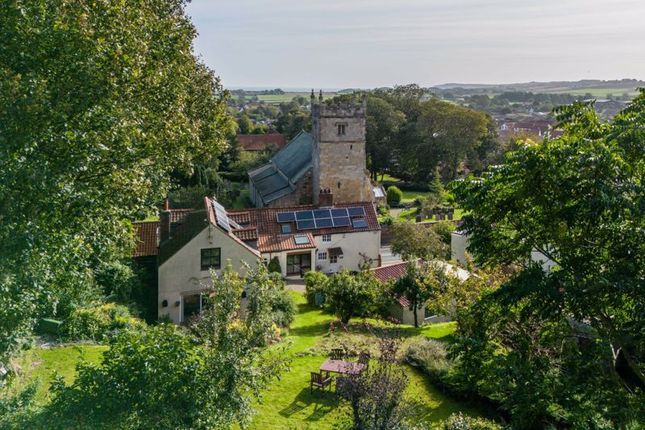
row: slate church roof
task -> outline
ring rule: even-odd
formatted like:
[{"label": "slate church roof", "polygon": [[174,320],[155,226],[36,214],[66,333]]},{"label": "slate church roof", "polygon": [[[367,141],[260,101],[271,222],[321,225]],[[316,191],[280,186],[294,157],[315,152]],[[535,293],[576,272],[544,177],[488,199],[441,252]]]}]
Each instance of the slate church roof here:
[{"label": "slate church roof", "polygon": [[291,140],[286,146],[276,153],[269,163],[249,172],[249,178],[265,204],[287,195],[291,193],[295,190],[297,181],[312,167],[313,157],[312,158],[314,140],[312,135],[302,130],[298,135]]}]

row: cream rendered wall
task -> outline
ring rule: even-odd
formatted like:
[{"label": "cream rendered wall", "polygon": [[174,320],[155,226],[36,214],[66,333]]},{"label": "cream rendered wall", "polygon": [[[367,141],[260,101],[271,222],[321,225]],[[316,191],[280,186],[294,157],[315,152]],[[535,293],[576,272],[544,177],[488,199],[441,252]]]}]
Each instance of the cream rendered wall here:
[{"label": "cream rendered wall", "polygon": [[466,257],[466,252],[468,245],[468,240],[467,235],[456,232],[451,232],[451,259],[465,266],[467,264]]},{"label": "cream rendered wall", "polygon": [[[201,271],[201,248],[221,248],[221,268],[225,268],[229,259],[234,270],[242,274],[246,272],[242,261],[252,266],[257,263],[258,257],[251,251],[230,237],[217,227],[208,226],[181,249],[162,264],[158,270],[158,317],[168,316],[177,324],[182,323],[182,311],[183,307],[182,296],[195,294],[205,290],[211,283],[209,271]],[[162,301],[168,300],[168,307],[162,307]],[[178,307],[175,302],[179,302]]]},{"label": "cream rendered wall", "polygon": [[[315,260],[312,260],[314,266],[320,268],[319,271],[326,273],[335,273],[345,268],[351,270],[359,270],[361,265],[364,261],[362,254],[373,260],[371,266],[375,268],[378,264],[380,249],[380,230],[378,231],[372,231],[332,234],[330,242],[323,242],[323,236],[314,236],[317,249],[315,256]],[[334,264],[330,263],[328,254],[327,259],[322,261],[318,260],[318,252],[328,252],[328,248],[334,248],[339,246],[343,251],[343,258],[338,258],[338,263]]]},{"label": "cream rendered wall", "polygon": [[297,250],[277,252],[263,253],[262,257],[268,265],[274,257],[278,257],[281,269],[281,275],[286,278],[287,275],[287,255],[292,254],[303,254],[309,252],[311,256],[312,268],[315,268],[315,259],[314,250],[310,249],[300,249],[302,250]]}]

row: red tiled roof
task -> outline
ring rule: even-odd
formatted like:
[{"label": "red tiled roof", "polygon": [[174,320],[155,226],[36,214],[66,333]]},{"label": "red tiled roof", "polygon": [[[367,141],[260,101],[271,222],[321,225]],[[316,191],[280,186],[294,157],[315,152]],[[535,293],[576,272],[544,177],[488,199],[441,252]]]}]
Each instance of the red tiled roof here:
[{"label": "red tiled roof", "polygon": [[256,227],[246,227],[248,228],[244,228],[233,230],[233,234],[243,241],[246,241],[257,240],[258,236]]},{"label": "red tiled roof", "polygon": [[250,217],[248,212],[229,212],[229,217],[239,224],[248,224],[250,221]]},{"label": "red tiled roof", "polygon": [[277,221],[277,213],[304,210],[317,208],[311,205],[307,205],[288,208],[266,208],[246,209],[243,211],[230,211],[229,214],[235,221],[240,216],[248,214],[249,219],[248,223],[240,223],[257,227],[258,243],[258,250],[261,252],[275,252],[284,251],[292,249],[302,249],[312,248],[315,246],[301,245],[295,245],[293,239],[293,235],[302,234],[307,234],[313,236],[318,236],[328,234],[351,233],[365,231],[379,231],[380,227],[374,207],[371,202],[359,202],[355,203],[345,203],[332,205],[337,208],[348,207],[363,207],[365,212],[366,228],[354,228],[353,226],[332,228],[323,228],[300,231],[296,230],[295,223],[292,223],[292,234],[286,235],[282,233],[280,224]]},{"label": "red tiled roof", "polygon": [[312,249],[316,247],[312,233],[297,233],[297,235],[307,236],[308,243],[304,244],[296,244],[295,241],[294,234],[285,234],[287,235],[280,234],[275,236],[267,235],[258,236],[258,249],[262,252],[278,252],[288,250],[308,249]]},{"label": "red tiled roof", "polygon": [[272,147],[279,149],[283,148],[287,143],[284,135],[279,133],[272,133],[268,134],[259,134],[245,135],[237,134],[237,141],[244,151],[262,151]]},{"label": "red tiled roof", "polygon": [[397,263],[372,269],[373,273],[378,280],[384,283],[389,281],[398,279],[402,277],[406,274],[407,270],[407,262],[400,262],[402,263]]},{"label": "red tiled roof", "polygon": [[[372,269],[371,269],[376,278],[383,283],[396,280],[404,276],[407,272],[408,262],[401,262],[393,264]],[[397,302],[403,307],[409,308],[411,306],[411,302],[403,295],[396,297]]]},{"label": "red tiled roof", "polygon": [[[213,208],[212,201],[209,197],[204,197],[204,202],[207,215],[207,219],[210,224],[219,228],[221,228],[217,223],[217,219],[215,211]],[[260,253],[255,249],[246,244],[243,240],[238,237],[231,231],[227,231],[222,229],[230,237],[241,245],[246,248],[259,257]]]},{"label": "red tiled roof", "polygon": [[159,221],[151,221],[149,222],[137,222],[133,223],[135,240],[137,246],[134,252],[133,257],[139,257],[154,256],[158,254],[158,235]]},{"label": "red tiled roof", "polygon": [[191,211],[194,211],[194,209],[169,209],[170,217],[170,222],[173,223],[178,223],[182,222]]}]

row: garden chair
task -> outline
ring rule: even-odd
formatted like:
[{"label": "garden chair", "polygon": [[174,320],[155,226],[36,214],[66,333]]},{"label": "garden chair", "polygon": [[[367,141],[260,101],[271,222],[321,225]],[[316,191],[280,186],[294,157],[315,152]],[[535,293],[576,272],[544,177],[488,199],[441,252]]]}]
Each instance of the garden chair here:
[{"label": "garden chair", "polygon": [[341,348],[332,348],[330,352],[330,358],[333,360],[342,360],[344,357],[344,350]]},{"label": "garden chair", "polygon": [[365,365],[366,368],[369,364],[369,361],[371,357],[370,353],[365,351],[364,351],[359,354],[358,363]]},{"label": "garden chair", "polygon": [[327,372],[326,374],[315,372],[310,372],[310,392],[313,392],[313,389],[316,388],[321,390],[324,392],[327,387],[331,390],[332,379]]}]

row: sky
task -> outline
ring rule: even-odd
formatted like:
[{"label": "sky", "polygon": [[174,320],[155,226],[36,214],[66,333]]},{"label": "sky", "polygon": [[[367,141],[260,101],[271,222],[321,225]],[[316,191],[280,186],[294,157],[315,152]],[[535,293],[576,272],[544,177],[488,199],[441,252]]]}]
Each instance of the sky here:
[{"label": "sky", "polygon": [[221,77],[225,87],[308,88],[370,88],[410,83],[426,86],[448,83],[508,83],[557,80],[645,78],[645,0],[213,0],[192,0],[187,9],[199,33],[194,50]]}]

